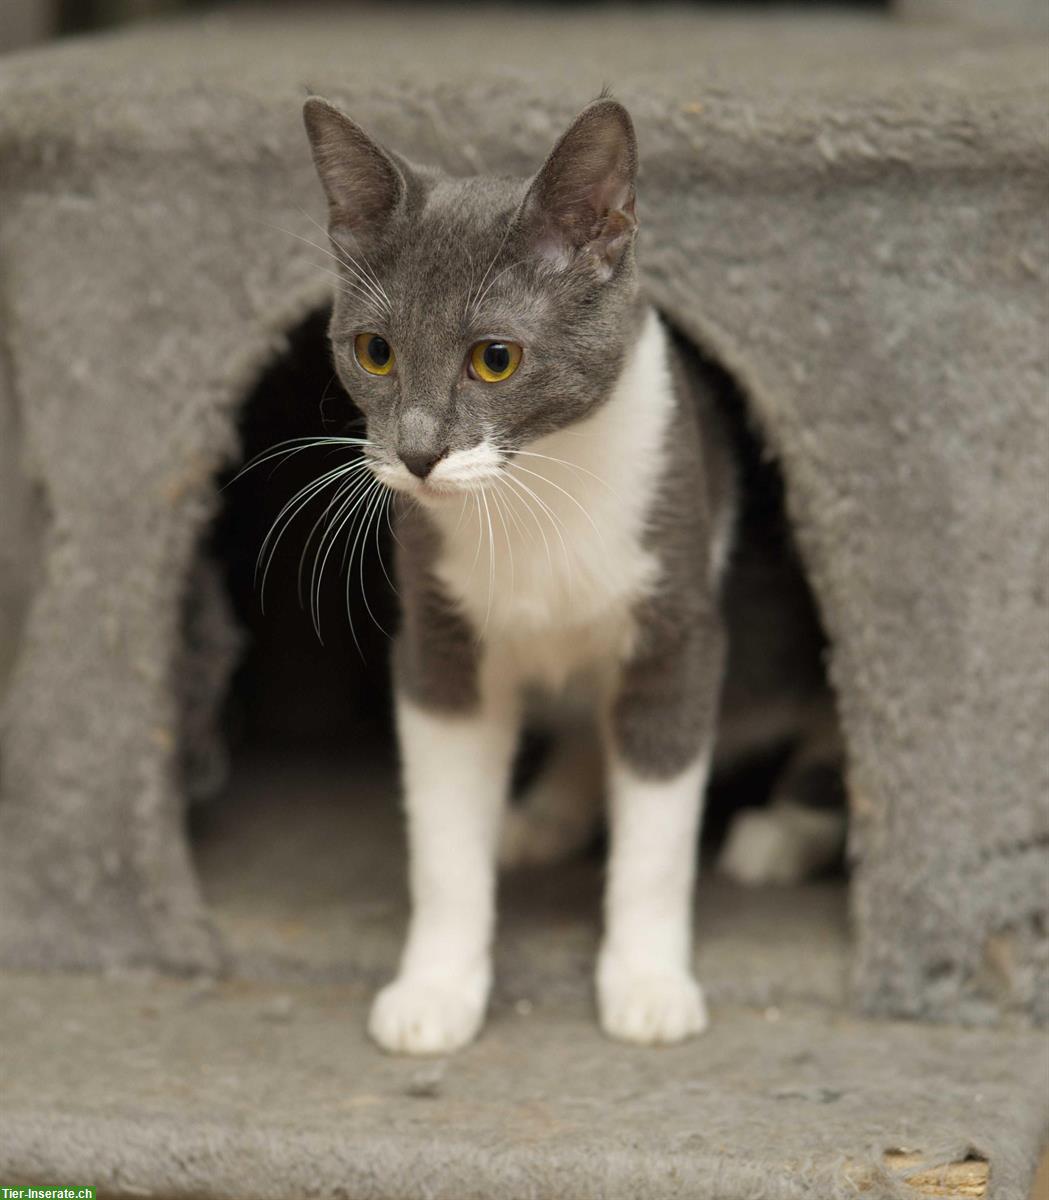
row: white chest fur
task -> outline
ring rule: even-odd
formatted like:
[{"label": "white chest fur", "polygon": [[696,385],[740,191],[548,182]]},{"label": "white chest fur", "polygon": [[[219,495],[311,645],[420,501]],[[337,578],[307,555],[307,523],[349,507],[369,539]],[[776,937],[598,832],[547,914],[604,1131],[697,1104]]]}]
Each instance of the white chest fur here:
[{"label": "white chest fur", "polygon": [[674,400],[667,359],[666,333],[652,311],[608,401],[583,422],[537,441],[518,454],[498,485],[445,506],[437,514],[443,541],[436,572],[484,641],[517,658],[524,675],[555,687],[581,668],[620,660],[629,649],[633,634],[632,609],[657,581],[658,565],[644,543],[645,526],[664,468],[665,440]]}]

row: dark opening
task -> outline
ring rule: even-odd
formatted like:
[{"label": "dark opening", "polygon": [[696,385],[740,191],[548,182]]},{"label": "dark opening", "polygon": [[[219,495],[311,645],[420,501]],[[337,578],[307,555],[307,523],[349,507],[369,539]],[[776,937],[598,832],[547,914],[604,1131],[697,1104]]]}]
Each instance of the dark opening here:
[{"label": "dark opening", "polygon": [[[234,758],[278,751],[393,762],[388,654],[397,619],[396,599],[386,575],[393,573],[390,529],[376,508],[363,537],[359,520],[349,520],[340,539],[321,540],[339,480],[322,489],[293,516],[281,510],[324,472],[359,461],[359,450],[350,446],[303,448],[291,439],[362,436],[364,423],[333,372],[326,335],[328,311],[316,312],[289,335],[287,351],[265,373],[241,410],[242,465],[223,478],[223,506],[206,550],[221,566],[233,611],[246,640],[225,707],[225,734]],[[719,397],[741,465],[740,545],[728,596],[731,624],[767,622],[769,604],[775,606],[788,635],[748,639],[749,653],[734,651],[724,705],[734,719],[758,695],[789,681],[803,700],[829,698],[824,669],[825,642],[814,601],[793,548],[785,512],[783,479],[749,419],[747,401],[728,373],[689,346]],[[735,754],[713,780],[704,827],[705,847],[715,853],[739,808],[763,804],[789,767],[797,740],[786,726],[780,736],[763,736],[760,748]],[[801,783],[811,791],[806,803],[842,804],[841,779],[820,762]],[[530,738],[517,776],[524,782],[542,761],[543,745]],[[238,476],[238,470],[268,454],[276,456]],[[319,586],[311,600],[314,577],[324,563]],[[271,550],[258,559],[269,532]]]},{"label": "dark opening", "polygon": [[[226,719],[230,738],[242,751],[279,744],[292,751],[336,749],[386,741],[390,730],[388,646],[396,621],[395,599],[378,557],[393,574],[389,528],[378,508],[370,509],[370,500],[356,509],[342,532],[363,532],[359,539],[340,540],[320,540],[324,527],[343,501],[352,504],[362,499],[365,481],[362,471],[334,481],[281,518],[282,509],[323,473],[359,462],[360,450],[351,446],[306,446],[291,439],[362,436],[363,421],[332,370],[326,335],[328,311],[316,313],[290,335],[287,353],[268,370],[242,409],[241,432],[244,465],[273,453],[278,456],[243,473],[231,472],[224,480],[223,509],[215,525],[209,551],[222,565],[235,616],[246,636],[244,655],[232,682]],[[321,578],[314,602],[309,599],[318,572]],[[348,490],[330,507],[342,483]],[[259,560],[268,533],[271,546]],[[311,542],[306,538],[319,520]]]},{"label": "dark opening", "polygon": [[[263,613],[256,574],[258,551],[284,504],[326,469],[358,461],[357,451],[345,446],[307,450],[257,466],[233,482],[234,470],[222,481],[222,508],[203,551],[219,567],[242,638],[241,655],[226,696],[223,725],[231,766],[223,786],[212,772],[210,796],[190,805],[190,832],[204,894],[238,975],[358,981],[372,987],[391,973],[406,919],[405,852],[391,718],[388,632],[396,627],[396,600],[380,563],[380,552],[392,575],[391,537],[385,522],[372,524],[364,554],[354,554],[348,593],[341,543],[330,554],[319,596],[320,640],[298,594],[299,563],[308,532],[324,514],[331,488],[302,511],[279,542],[269,568]],[[603,874],[599,839],[589,855],[547,870],[510,873],[501,884],[498,976],[507,990],[532,986],[528,973],[549,960],[561,972],[564,950],[538,949],[566,937],[579,961],[565,985],[572,988],[588,977]],[[361,435],[361,419],[333,374],[326,334],[327,312],[318,312],[290,334],[286,352],[269,367],[243,405],[241,426],[244,464],[294,438]],[[775,541],[786,535],[782,482],[748,421],[746,399],[726,374],[707,362],[739,446],[750,501],[742,517]],[[735,811],[764,802],[793,752],[787,736],[743,757],[716,779],[707,803],[705,850],[715,854]],[[699,899],[699,944],[722,927],[750,931],[759,942],[784,926],[784,902],[774,889],[757,889],[749,895],[707,873]],[[827,993],[837,988],[847,940],[842,890],[831,882],[794,889],[788,906],[800,938],[819,947]],[[805,671],[820,683],[822,638],[803,574],[794,564],[788,599],[814,622],[805,645],[792,639],[778,669],[795,670],[791,655],[804,650]],[[526,737],[517,783],[542,764],[543,745]],[[316,537],[305,558],[307,585],[317,551]],[[724,967],[730,976],[738,956],[733,950]],[[782,600],[788,593],[774,577],[772,586]],[[759,654],[758,675],[773,660]],[[742,679],[751,668],[744,661],[735,671]]]},{"label": "dark opening", "polygon": [[[743,809],[764,806],[772,800],[799,806],[809,812],[845,812],[843,749],[834,699],[827,675],[828,641],[787,515],[785,482],[778,463],[765,446],[745,393],[730,373],[671,325],[680,352],[693,360],[727,427],[738,472],[738,494],[734,541],[721,598],[730,644],[714,768],[703,827],[704,848],[713,856],[719,851],[737,814]],[[824,871],[845,866],[842,858],[833,856]]]}]

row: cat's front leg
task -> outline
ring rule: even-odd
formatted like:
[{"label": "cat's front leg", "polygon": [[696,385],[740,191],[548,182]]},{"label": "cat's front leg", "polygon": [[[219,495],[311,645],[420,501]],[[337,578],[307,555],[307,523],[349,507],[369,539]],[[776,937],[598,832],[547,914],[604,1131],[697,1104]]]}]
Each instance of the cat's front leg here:
[{"label": "cat's front leg", "polygon": [[495,671],[479,669],[476,700],[464,709],[422,702],[400,683],[397,688],[397,719],[408,829],[412,915],[397,978],[375,997],[368,1028],[376,1043],[393,1053],[436,1054],[457,1050],[475,1037],[482,1023],[491,983],[490,949],[494,919],[495,848],[518,731],[515,695]]},{"label": "cat's front leg", "polygon": [[698,833],[712,747],[723,656],[720,624],[713,615],[686,636],[650,646],[625,667],[609,715],[607,738],[611,841],[605,903],[605,934],[599,957],[596,982],[600,1020],[605,1033],[619,1040],[648,1044],[675,1042],[702,1031],[708,1024],[703,994],[692,973],[692,908]]}]

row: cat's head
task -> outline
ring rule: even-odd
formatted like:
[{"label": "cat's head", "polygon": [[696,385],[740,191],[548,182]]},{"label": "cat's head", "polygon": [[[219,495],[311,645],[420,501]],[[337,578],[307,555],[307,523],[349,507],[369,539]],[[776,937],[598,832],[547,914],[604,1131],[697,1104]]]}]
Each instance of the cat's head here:
[{"label": "cat's head", "polygon": [[359,126],[322,98],[308,99],[303,113],[315,163],[329,203],[329,230],[340,277],[331,326],[333,353],[339,377],[366,417],[372,469],[385,484],[433,503],[495,481],[509,453],[585,417],[608,398],[636,322],[638,286],[634,261],[636,144],[630,116],[618,102],[602,96],[577,116],[531,181],[485,177],[455,178],[413,165],[379,146]]}]

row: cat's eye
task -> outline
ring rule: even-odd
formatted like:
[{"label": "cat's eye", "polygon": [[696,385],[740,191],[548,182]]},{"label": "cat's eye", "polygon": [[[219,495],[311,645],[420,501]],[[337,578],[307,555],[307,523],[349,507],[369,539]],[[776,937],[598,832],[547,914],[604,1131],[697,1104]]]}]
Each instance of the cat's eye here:
[{"label": "cat's eye", "polygon": [[379,376],[388,375],[394,364],[394,353],[388,342],[380,335],[368,332],[361,332],[354,339],[355,355],[358,363],[368,373]]},{"label": "cat's eye", "polygon": [[470,374],[475,378],[488,383],[499,382],[508,378],[517,370],[522,358],[522,347],[516,343],[491,340],[477,343],[470,352],[469,361]]}]

